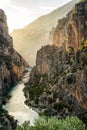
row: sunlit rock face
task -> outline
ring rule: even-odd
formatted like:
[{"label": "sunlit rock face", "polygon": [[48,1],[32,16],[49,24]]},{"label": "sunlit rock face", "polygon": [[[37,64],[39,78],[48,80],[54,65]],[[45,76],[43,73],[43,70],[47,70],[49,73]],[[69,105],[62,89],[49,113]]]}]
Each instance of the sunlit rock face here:
[{"label": "sunlit rock face", "polygon": [[6,85],[6,89],[10,87],[11,83],[13,84],[21,78],[24,70],[27,65],[27,64],[19,54],[14,50],[13,45],[12,38],[9,36],[7,23],[6,19],[6,15],[5,15],[4,11],[0,10],[0,76],[2,80],[2,86],[5,88]]},{"label": "sunlit rock face", "polygon": [[87,122],[87,45],[83,44],[85,42],[86,38],[86,24],[85,26],[86,17],[85,12],[86,14],[86,4],[87,2],[82,2],[80,3],[75,5],[75,8],[68,15],[67,13],[67,17],[60,20],[59,21],[54,33],[54,45],[50,46],[51,45],[44,46],[37,52],[36,65],[32,70],[30,76],[30,80],[28,85],[25,90],[25,92],[26,96],[30,94],[30,98],[27,98],[27,104],[32,106],[34,107],[38,107],[41,113],[41,114],[57,116],[60,118],[68,116],[77,116],[82,119],[86,124]]},{"label": "sunlit rock face", "polygon": [[84,2],[80,2],[74,6],[76,7],[70,12],[72,13],[68,13],[68,15],[64,18],[58,21],[58,25],[57,25],[54,35],[54,44],[58,46],[62,46],[63,45],[66,49],[69,46],[75,47],[74,48],[76,51],[82,43],[87,39],[87,15],[86,17],[87,11],[87,1],[82,1]]},{"label": "sunlit rock face", "polygon": [[3,10],[0,9],[0,36],[4,36],[2,37],[6,38],[7,42],[9,42],[10,45],[13,46],[13,42],[12,39],[8,33],[7,19],[7,18]]},{"label": "sunlit rock face", "polygon": [[53,72],[57,70],[60,70],[61,72],[62,67],[62,63],[66,62],[66,53],[62,48],[60,49],[57,47],[53,45],[52,46],[48,45],[43,47],[37,52],[36,65],[37,71],[41,74],[47,74],[51,72],[52,71]]},{"label": "sunlit rock face", "polygon": [[[12,39],[9,34],[8,31],[7,21],[6,16],[3,10],[0,10],[0,110],[2,110],[2,101],[3,97],[7,94],[8,90],[20,81],[23,75],[23,73],[25,69],[28,65],[27,64],[21,56],[17,53],[13,47],[13,43]],[[3,122],[9,119],[6,119],[6,118],[2,116],[1,112],[0,115],[1,113],[0,118],[1,121],[3,117],[3,121]],[[11,124],[9,123],[11,122],[7,121],[7,124]],[[4,124],[0,124],[2,127],[3,125]],[[5,118],[5,120],[4,119]]]},{"label": "sunlit rock face", "polygon": [[[63,47],[59,48],[55,46],[48,46],[50,45],[42,47],[37,53],[37,56],[36,65],[32,70],[30,76],[29,84],[28,85],[25,89],[25,94],[27,98],[26,104],[27,103],[30,107],[30,105],[34,107],[38,107],[38,110],[39,108],[41,114],[57,116],[60,118],[68,116],[77,116],[82,119],[86,122],[87,118],[86,119],[87,107],[87,68],[86,63],[82,63],[84,62],[80,60],[80,56],[81,58],[84,52],[85,53],[87,54],[87,48],[83,50],[74,52],[69,54]],[[30,95],[30,98],[28,98],[28,95]]]},{"label": "sunlit rock face", "polygon": [[[53,37],[54,29],[57,24],[58,19],[65,17],[68,12],[71,11],[74,6],[77,1],[78,3],[78,0],[73,0],[71,1],[65,5],[61,7],[56,9],[50,13],[46,15],[40,17],[30,24],[25,27],[21,29],[14,30],[11,34],[11,35],[13,38],[14,42],[14,46],[17,51],[22,55],[31,66],[34,66],[35,64],[36,58],[36,54],[38,50],[39,50],[41,46],[44,46],[48,44],[53,44]],[[50,35],[49,33],[50,31]]]}]

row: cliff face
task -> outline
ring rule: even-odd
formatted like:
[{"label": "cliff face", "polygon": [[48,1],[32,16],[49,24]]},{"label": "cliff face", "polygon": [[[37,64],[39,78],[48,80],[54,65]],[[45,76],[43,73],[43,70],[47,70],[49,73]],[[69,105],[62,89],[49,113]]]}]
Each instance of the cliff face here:
[{"label": "cliff face", "polygon": [[[29,105],[39,108],[41,114],[58,116],[58,118],[60,118],[68,116],[77,116],[82,119],[86,124],[87,122],[87,71],[87,51],[86,30],[86,25],[85,27],[86,20],[85,16],[87,4],[86,5],[87,2],[81,2],[75,6],[74,12],[72,11],[68,14],[66,18],[61,19],[58,23],[59,23],[55,31],[54,37],[54,41],[55,45],[51,46],[45,46],[40,49],[37,53],[36,66],[32,69],[28,86],[25,89],[25,94],[28,98],[26,102]],[[84,8],[83,13],[82,12],[82,8],[83,10]]]},{"label": "cliff face", "polygon": [[[14,40],[14,46],[17,51],[22,55],[31,66],[34,66],[35,64],[36,58],[36,54],[38,50],[39,50],[41,46],[53,43],[51,41],[53,38],[52,34],[51,32],[50,38],[50,43],[49,40],[49,33],[53,26],[54,28],[57,24],[58,19],[65,17],[68,12],[71,11],[75,4],[76,2],[77,4],[78,0],[73,0],[71,1],[65,5],[61,7],[56,9],[50,13],[46,15],[40,17],[30,24],[28,25],[24,28],[18,30],[14,30],[12,34],[11,34]],[[52,31],[54,31],[53,29]]]},{"label": "cliff face", "polygon": [[34,107],[38,107],[40,111],[40,113],[47,115],[55,115],[59,117],[60,118],[68,116],[73,116],[73,115],[77,116],[82,119],[86,122],[87,104],[87,83],[86,85],[87,77],[87,68],[85,60],[87,52],[87,47],[84,47],[83,49],[76,52],[72,51],[73,52],[67,52],[63,47],[59,48],[55,46],[44,46],[46,47],[42,47],[37,53],[37,59],[36,66],[32,69],[30,77],[30,80],[28,85],[25,89],[25,96],[29,97],[26,103]]},{"label": "cliff face", "polygon": [[63,45],[66,49],[69,45],[70,46],[74,47],[75,50],[79,48],[79,47],[87,38],[87,16],[86,18],[87,10],[87,1],[83,1],[85,2],[79,2],[79,3],[75,5],[75,7],[72,11],[71,13],[70,13],[64,18],[58,21],[58,24],[55,31],[54,38],[54,44],[57,46],[61,46]]},{"label": "cliff face", "polygon": [[[5,16],[4,11],[0,10],[0,111],[2,111],[2,104],[3,96],[5,96],[10,88],[14,86],[17,82],[21,80],[22,76],[24,71],[27,66],[27,64],[19,54],[14,50],[13,46],[13,42],[11,37],[9,36],[8,31],[7,23],[6,18],[6,14]],[[7,121],[7,125],[9,121],[9,119],[8,121],[3,115],[2,117],[2,113],[0,113],[0,129],[2,125],[3,127],[4,120],[6,123],[6,119]],[[3,120],[3,123],[1,123],[1,120]]]},{"label": "cliff face", "polygon": [[61,47],[60,49],[57,47],[53,45],[52,46],[48,45],[43,47],[37,52],[36,66],[37,70],[41,75],[45,74],[56,73],[57,70],[61,72],[63,69],[63,68],[62,64],[66,62],[66,53]]}]

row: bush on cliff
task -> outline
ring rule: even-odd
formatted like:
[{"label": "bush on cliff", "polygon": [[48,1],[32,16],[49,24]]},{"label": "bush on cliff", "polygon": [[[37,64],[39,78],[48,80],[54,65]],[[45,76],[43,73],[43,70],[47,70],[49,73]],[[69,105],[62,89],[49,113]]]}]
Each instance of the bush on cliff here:
[{"label": "bush on cliff", "polygon": [[27,124],[27,122],[22,125],[23,126],[18,126],[16,130],[86,130],[86,127],[84,123],[83,125],[83,122],[76,117],[67,117],[66,119],[60,120],[62,119],[58,120],[56,118],[52,117],[51,118],[45,117],[41,117],[37,120],[36,121],[34,126],[30,126],[28,122]]},{"label": "bush on cliff", "polygon": [[81,55],[80,59],[82,64],[87,65],[87,52],[83,52]]}]

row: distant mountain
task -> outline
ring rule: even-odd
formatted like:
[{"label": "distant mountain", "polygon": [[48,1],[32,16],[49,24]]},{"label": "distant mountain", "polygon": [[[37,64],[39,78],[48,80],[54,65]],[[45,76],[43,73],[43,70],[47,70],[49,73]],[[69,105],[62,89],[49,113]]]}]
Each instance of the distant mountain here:
[{"label": "distant mountain", "polygon": [[62,19],[61,18],[66,16],[66,15],[74,6],[77,1],[78,3],[78,0],[72,0],[72,1],[63,6],[59,8],[58,8],[50,13],[46,15],[40,17],[33,22],[22,29],[14,30],[11,34],[11,35],[13,38],[14,42],[14,46],[17,51],[22,55],[31,66],[35,65],[36,54],[37,50],[39,50],[41,46],[45,45],[49,43],[49,33],[52,29],[53,26],[54,28],[57,24],[58,19]]}]

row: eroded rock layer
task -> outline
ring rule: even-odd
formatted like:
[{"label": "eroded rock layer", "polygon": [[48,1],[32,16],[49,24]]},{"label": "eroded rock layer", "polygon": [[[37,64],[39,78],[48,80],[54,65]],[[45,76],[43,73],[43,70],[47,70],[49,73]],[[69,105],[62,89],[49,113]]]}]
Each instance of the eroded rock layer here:
[{"label": "eroded rock layer", "polygon": [[[12,129],[11,122],[10,122],[12,119],[7,115],[6,115],[3,113],[2,104],[4,102],[4,98],[7,94],[8,91],[21,80],[24,71],[27,66],[27,64],[21,56],[15,51],[13,47],[13,43],[12,39],[9,34],[8,32],[8,28],[7,23],[6,16],[3,10],[0,10],[0,127],[1,129],[5,129],[5,127],[10,130]],[[8,118],[8,116],[10,120],[9,122]],[[7,126],[4,125],[6,124]]]},{"label": "eroded rock layer", "polygon": [[69,13],[68,13],[66,17],[58,21],[58,24],[55,31],[54,38],[54,44],[57,46],[64,46],[66,49],[69,45],[70,46],[74,47],[75,50],[79,48],[82,43],[86,40],[87,40],[87,1],[82,1],[84,2],[78,2],[80,3],[76,4],[74,9]]},{"label": "eroded rock layer", "polygon": [[50,115],[54,115],[60,118],[68,116],[77,116],[82,119],[86,124],[87,122],[87,36],[86,21],[87,1],[85,1],[77,4],[76,4],[74,9],[64,18],[58,21],[58,24],[55,30],[54,37],[54,45],[50,46],[45,46],[40,49],[37,53],[36,66],[32,69],[30,77],[30,81],[25,89],[25,95],[27,98],[26,104],[27,102],[27,104],[37,108],[40,110],[40,114]]}]

